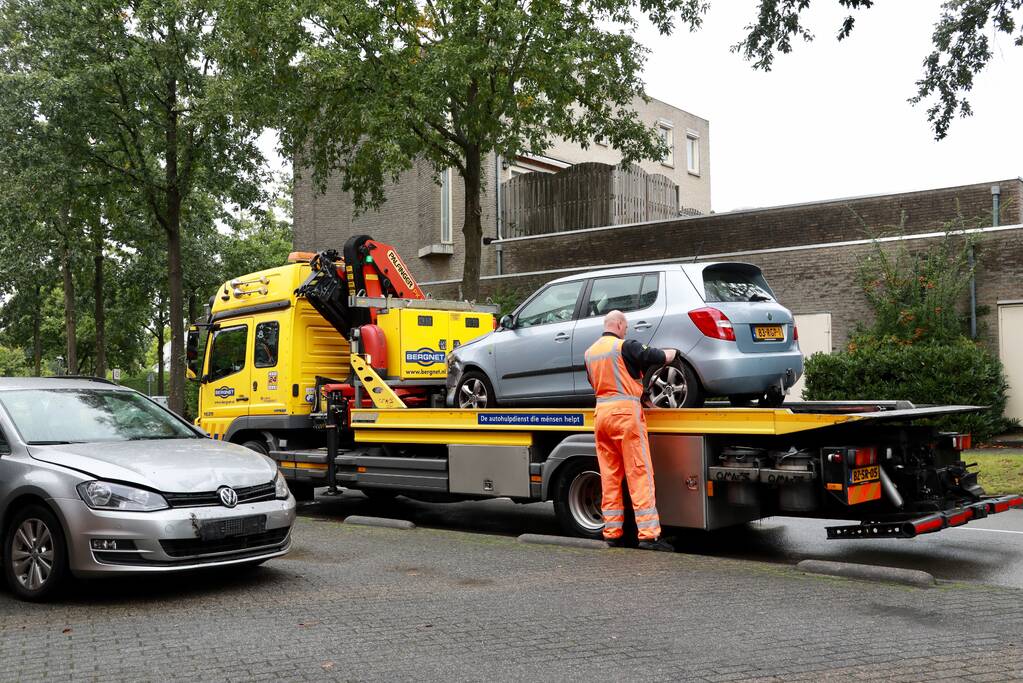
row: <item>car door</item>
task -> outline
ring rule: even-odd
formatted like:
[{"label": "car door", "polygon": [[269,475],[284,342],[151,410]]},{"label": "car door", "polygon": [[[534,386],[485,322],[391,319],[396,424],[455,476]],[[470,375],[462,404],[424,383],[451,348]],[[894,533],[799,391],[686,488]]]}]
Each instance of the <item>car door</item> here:
[{"label": "car door", "polygon": [[570,398],[573,394],[572,338],[577,308],[586,280],[579,280],[552,284],[542,289],[522,306],[515,314],[513,327],[495,336],[494,349],[496,370],[495,389],[500,401],[518,401],[530,399]]},{"label": "car door", "polygon": [[249,415],[265,415],[282,414],[287,412],[285,401],[288,395],[289,379],[283,371],[283,364],[279,363],[279,352],[282,345],[282,330],[286,330],[286,326],[282,326],[282,321],[288,312],[279,312],[257,320],[254,324],[251,379],[251,392],[249,406]]},{"label": "car door", "polygon": [[252,318],[242,318],[227,322],[212,332],[206,370],[202,378],[201,397],[201,407],[208,430],[215,438],[221,438],[232,421],[239,417],[248,415],[251,396],[251,365],[248,361],[252,356],[250,333],[252,326]]},{"label": "car door", "polygon": [[603,333],[604,316],[612,310],[620,310],[625,314],[628,325],[627,339],[634,339],[645,344],[649,343],[662,319],[666,306],[662,273],[655,272],[617,275],[594,278],[586,291],[581,315],[574,330],[572,345],[574,376],[574,392],[581,395],[592,394],[592,389],[585,371],[584,353]]}]

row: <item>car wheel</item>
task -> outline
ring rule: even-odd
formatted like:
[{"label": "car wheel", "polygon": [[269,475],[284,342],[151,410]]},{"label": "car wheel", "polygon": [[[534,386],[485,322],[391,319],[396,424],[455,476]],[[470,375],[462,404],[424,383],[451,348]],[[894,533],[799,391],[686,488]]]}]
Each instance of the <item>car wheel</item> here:
[{"label": "car wheel", "polygon": [[563,530],[570,535],[592,538],[601,538],[604,524],[601,506],[602,490],[598,465],[593,459],[577,458],[563,465],[558,474],[553,494],[555,513]]},{"label": "car wheel", "polygon": [[693,408],[702,406],[704,402],[703,392],[695,373],[689,365],[677,358],[671,363],[648,371],[644,375],[645,399],[652,408]]},{"label": "car wheel", "polygon": [[264,455],[269,455],[269,449],[266,443],[260,439],[253,439],[245,441],[241,445],[244,447]]},{"label": "car wheel", "polygon": [[42,506],[32,505],[19,510],[12,518],[4,536],[4,570],[8,584],[16,596],[24,600],[33,601],[45,600],[61,587],[67,578],[68,572],[67,546],[61,525],[52,512]]},{"label": "car wheel", "polygon": [[456,389],[456,402],[459,408],[482,409],[496,407],[496,398],[492,384],[484,373],[477,371],[471,371],[464,374],[460,380]]},{"label": "car wheel", "polygon": [[758,400],[760,396],[755,394],[753,395],[745,394],[743,395],[733,395],[728,397],[729,403],[734,407],[751,407],[754,402]]}]

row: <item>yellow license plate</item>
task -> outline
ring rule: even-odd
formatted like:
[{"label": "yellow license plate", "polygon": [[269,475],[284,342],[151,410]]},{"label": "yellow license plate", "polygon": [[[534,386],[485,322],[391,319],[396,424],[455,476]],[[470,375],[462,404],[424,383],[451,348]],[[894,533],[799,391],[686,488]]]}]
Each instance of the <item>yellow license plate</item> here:
[{"label": "yellow license plate", "polygon": [[754,331],[755,339],[760,340],[780,340],[784,339],[784,334],[782,326],[772,325],[774,326],[764,326],[755,326]]},{"label": "yellow license plate", "polygon": [[850,475],[851,483],[854,484],[878,480],[879,478],[879,466],[870,466],[868,467],[856,468],[850,471]]}]

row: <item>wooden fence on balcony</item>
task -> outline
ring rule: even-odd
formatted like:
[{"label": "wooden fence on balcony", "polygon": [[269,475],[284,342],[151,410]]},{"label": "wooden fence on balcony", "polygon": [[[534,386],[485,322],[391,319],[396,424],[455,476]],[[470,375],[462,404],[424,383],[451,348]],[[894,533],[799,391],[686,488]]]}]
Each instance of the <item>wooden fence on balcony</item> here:
[{"label": "wooden fence on balcony", "polygon": [[581,163],[554,174],[530,173],[518,176],[501,184],[503,237],[512,237],[534,235],[679,217],[678,187],[667,176],[647,173],[637,166],[614,166],[598,163]]}]

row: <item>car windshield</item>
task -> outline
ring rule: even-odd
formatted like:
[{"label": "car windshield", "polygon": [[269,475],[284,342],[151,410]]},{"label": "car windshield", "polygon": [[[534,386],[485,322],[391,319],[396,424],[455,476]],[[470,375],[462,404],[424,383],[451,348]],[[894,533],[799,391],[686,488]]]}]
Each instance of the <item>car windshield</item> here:
[{"label": "car windshield", "polygon": [[705,295],[705,302],[743,302],[774,301],[775,297],[759,269],[754,266],[745,266],[737,264],[729,264],[718,266],[708,266],[703,272]]},{"label": "car windshield", "polygon": [[0,392],[0,402],[26,442],[32,445],[160,439],[199,438],[184,422],[135,392],[110,389],[26,389]]}]

